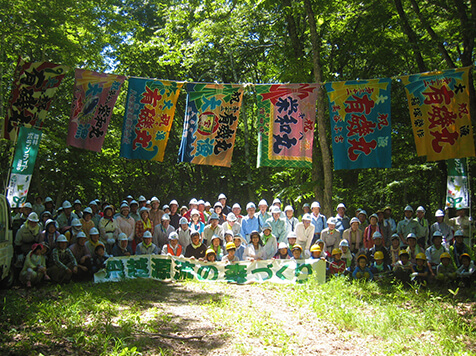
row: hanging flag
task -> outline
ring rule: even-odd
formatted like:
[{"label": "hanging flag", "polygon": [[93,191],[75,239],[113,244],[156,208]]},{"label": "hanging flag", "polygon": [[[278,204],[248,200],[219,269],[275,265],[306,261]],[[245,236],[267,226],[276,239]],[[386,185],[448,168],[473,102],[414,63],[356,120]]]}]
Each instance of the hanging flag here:
[{"label": "hanging flag", "polygon": [[138,78],[130,78],[129,81],[125,115],[122,134],[120,156],[131,159],[136,159],[153,160],[162,162],[175,113],[176,103],[182,87],[184,83]]},{"label": "hanging flag", "polygon": [[446,206],[450,208],[469,208],[469,200],[468,177],[466,167],[466,158],[461,159],[455,159],[447,160],[447,169],[448,173],[447,182],[447,191]]},{"label": "hanging flag", "polygon": [[28,63],[19,58],[17,66],[15,70],[13,87],[9,105],[3,129],[2,136],[7,139],[13,140],[17,139],[19,127],[24,126],[41,129],[55,93],[58,87],[61,83],[69,67],[46,62],[40,62]]},{"label": "hanging flag", "polygon": [[76,147],[98,152],[100,152],[103,144],[113,109],[122,85],[126,77],[118,75],[101,73],[85,70],[75,69],[75,90],[68,131],[67,144]]},{"label": "hanging flag", "polygon": [[231,162],[243,93],[242,85],[230,84],[191,84],[186,85],[187,95],[187,102],[183,133],[179,153],[179,162],[230,167]]},{"label": "hanging flag", "polygon": [[17,207],[26,202],[29,188],[39,147],[41,136],[41,131],[37,129],[20,126],[19,130],[17,143],[15,149],[13,164],[10,176],[9,184],[7,190],[7,198],[12,207]]},{"label": "hanging flag", "polygon": [[427,161],[446,160],[453,158],[471,157],[475,156],[473,133],[470,116],[469,85],[469,71],[471,67],[466,67],[435,72],[425,73],[401,77],[406,90],[416,147],[418,156],[427,156]]},{"label": "hanging flag", "polygon": [[334,161],[334,169],[391,168],[391,121],[390,78],[382,79],[351,81],[327,83],[325,85],[328,94]]},{"label": "hanging flag", "polygon": [[318,84],[277,84],[275,85],[257,85],[256,90],[258,97],[258,150],[257,167],[267,166],[274,167],[312,167],[312,153],[314,133],[317,92]]}]

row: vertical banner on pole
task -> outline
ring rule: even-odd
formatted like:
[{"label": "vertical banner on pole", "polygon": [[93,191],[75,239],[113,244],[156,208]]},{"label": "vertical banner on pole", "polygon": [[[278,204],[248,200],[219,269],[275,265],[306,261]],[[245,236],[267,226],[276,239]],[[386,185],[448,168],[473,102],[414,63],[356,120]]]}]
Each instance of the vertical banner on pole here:
[{"label": "vertical banner on pole", "polygon": [[15,150],[14,158],[8,187],[7,198],[11,206],[14,207],[19,206],[25,202],[26,202],[28,192],[39,147],[41,136],[41,131],[33,128],[29,128],[22,126],[19,130],[18,138]]},{"label": "vertical banner on pole", "polygon": [[462,159],[455,159],[447,160],[447,168],[448,173],[447,182],[447,189],[446,206],[450,208],[469,208],[469,200],[468,177],[466,167],[466,159],[464,158]]}]

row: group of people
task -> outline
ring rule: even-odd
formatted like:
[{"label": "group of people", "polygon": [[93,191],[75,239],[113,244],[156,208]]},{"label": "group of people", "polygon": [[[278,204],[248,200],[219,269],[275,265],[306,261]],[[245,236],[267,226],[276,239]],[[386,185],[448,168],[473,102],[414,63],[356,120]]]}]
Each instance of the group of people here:
[{"label": "group of people", "polygon": [[456,218],[449,218],[443,209],[435,212],[435,223],[429,224],[424,207],[418,207],[415,212],[411,206],[405,207],[403,219],[397,223],[392,217],[392,209],[387,207],[368,216],[366,210],[358,209],[353,217],[346,216],[346,206],[342,203],[337,206],[335,216],[327,218],[321,213],[319,202],[303,205],[303,214],[297,217],[291,204],[284,207],[278,198],[274,199],[270,207],[264,198],[257,205],[249,201],[243,214],[240,204],[236,203],[230,208],[223,193],[213,205],[203,200],[191,199],[188,205],[180,207],[176,199],[161,207],[158,197],[148,200],[142,195],[136,200],[130,195],[123,200],[117,209],[109,203],[93,200],[85,207],[80,200],[64,201],[57,210],[51,198],[47,197],[44,202],[38,197],[34,204],[26,203],[14,212],[13,225],[15,236],[16,265],[20,271],[20,281],[28,287],[46,280],[62,283],[72,279],[81,280],[92,278],[93,274],[104,267],[108,257],[154,254],[181,256],[210,262],[221,261],[227,263],[248,260],[291,259],[321,259],[326,260],[328,276],[349,275],[357,279],[397,278],[403,281],[415,280],[423,285],[434,279],[446,283],[459,283],[465,286],[473,286],[475,273],[471,222],[464,209],[458,209]]}]

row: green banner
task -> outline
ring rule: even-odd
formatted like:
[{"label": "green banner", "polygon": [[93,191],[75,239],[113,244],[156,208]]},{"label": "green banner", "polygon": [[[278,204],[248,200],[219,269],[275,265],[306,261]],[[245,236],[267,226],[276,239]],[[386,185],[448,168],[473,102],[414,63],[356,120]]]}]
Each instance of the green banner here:
[{"label": "green banner", "polygon": [[106,268],[96,273],[94,277],[95,282],[119,281],[132,278],[149,278],[164,281],[191,279],[208,282],[230,282],[240,284],[259,282],[270,282],[283,284],[288,283],[303,283],[312,276],[317,279],[319,283],[324,283],[326,276],[326,262],[320,259],[243,261],[231,263],[198,261],[194,259],[180,257],[156,255],[141,255],[126,257],[111,257],[107,260]]},{"label": "green banner", "polygon": [[468,178],[466,166],[466,158],[462,158],[460,159],[455,159],[447,160],[447,169],[448,173],[447,184],[447,191],[446,206],[450,208],[469,208],[469,201]]},{"label": "green banner", "polygon": [[19,134],[15,150],[14,158],[8,187],[7,197],[11,206],[14,207],[18,206],[26,202],[29,187],[34,168],[35,163],[39,148],[39,144],[41,139],[41,131],[33,128],[29,128],[22,126],[19,131]]}]

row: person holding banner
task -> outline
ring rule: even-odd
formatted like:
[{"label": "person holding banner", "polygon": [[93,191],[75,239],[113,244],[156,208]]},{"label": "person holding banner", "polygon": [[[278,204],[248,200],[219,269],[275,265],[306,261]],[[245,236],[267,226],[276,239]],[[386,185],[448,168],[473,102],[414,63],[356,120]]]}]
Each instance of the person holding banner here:
[{"label": "person holding banner", "polygon": [[207,249],[206,245],[205,244],[201,242],[200,234],[197,230],[192,230],[191,233],[191,244],[186,248],[184,257],[189,258],[194,258],[198,260],[203,260],[205,257],[205,253]]},{"label": "person holding banner", "polygon": [[263,242],[261,240],[260,233],[256,230],[251,232],[250,237],[250,243],[246,246],[243,257],[245,261],[246,260],[254,261],[257,260],[262,260],[265,252],[262,246],[263,246]]},{"label": "person holding banner", "polygon": [[178,235],[176,232],[172,232],[168,237],[168,243],[163,246],[161,253],[161,255],[168,255],[180,257],[183,257],[183,251],[182,247],[179,243],[178,241],[179,241]]},{"label": "person holding banner", "polygon": [[152,235],[149,231],[145,231],[143,235],[143,241],[137,245],[135,255],[158,255],[159,253],[159,249],[152,241]]}]

